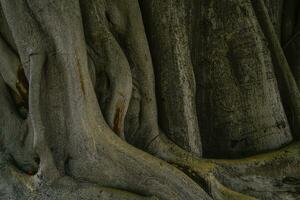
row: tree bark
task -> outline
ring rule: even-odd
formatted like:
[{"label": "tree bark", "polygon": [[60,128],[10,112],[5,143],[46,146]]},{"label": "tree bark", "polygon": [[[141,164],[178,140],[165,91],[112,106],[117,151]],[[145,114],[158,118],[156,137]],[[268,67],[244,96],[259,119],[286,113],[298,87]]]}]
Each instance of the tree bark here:
[{"label": "tree bark", "polygon": [[[299,195],[299,142],[283,147],[299,138],[299,99],[297,63],[297,8],[290,15],[287,11],[297,2],[291,1],[274,2],[259,0],[219,1],[139,0],[0,0],[0,199],[108,199],[141,199],[179,200],[214,199],[218,200],[293,199]],[[271,191],[261,192],[268,187]]]}]

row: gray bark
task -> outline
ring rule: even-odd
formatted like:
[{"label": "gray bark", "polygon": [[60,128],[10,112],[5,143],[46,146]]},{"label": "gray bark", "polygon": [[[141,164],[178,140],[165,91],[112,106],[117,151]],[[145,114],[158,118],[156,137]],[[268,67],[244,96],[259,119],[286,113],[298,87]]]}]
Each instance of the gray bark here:
[{"label": "gray bark", "polygon": [[[194,64],[197,83],[197,101],[200,130],[202,135],[204,155],[210,157],[237,157],[277,148],[291,141],[292,139],[285,113],[281,101],[273,68],[270,52],[265,41],[266,40],[256,17],[250,1],[220,1],[216,2],[202,1],[199,5],[200,14],[195,27],[206,26],[206,30],[194,30]],[[220,11],[225,9],[227,12]]]},{"label": "gray bark", "polygon": [[[277,151],[273,151],[299,138],[300,111],[297,69],[296,23],[285,28],[284,20],[292,20],[286,11],[296,2],[244,1],[189,1],[169,0],[165,2],[154,0],[0,0],[0,199],[153,199],[170,200],[214,199],[218,200],[292,199],[298,191],[295,185],[299,179],[299,142]],[[265,189],[262,184],[269,186],[273,190],[265,193],[259,192]],[[227,158],[238,158],[256,154],[260,156],[232,160]],[[209,157],[227,159],[223,160],[208,159]],[[275,168],[276,163],[283,167]],[[282,47],[279,37],[286,48]]]}]

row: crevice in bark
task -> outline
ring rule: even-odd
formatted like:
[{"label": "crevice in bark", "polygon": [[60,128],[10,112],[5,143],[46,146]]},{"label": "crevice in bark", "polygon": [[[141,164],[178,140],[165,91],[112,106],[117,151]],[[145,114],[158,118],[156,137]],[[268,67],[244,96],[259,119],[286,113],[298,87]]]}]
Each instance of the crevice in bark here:
[{"label": "crevice in bark", "polygon": [[297,17],[296,11],[299,6],[299,4],[297,0],[288,0],[284,1],[282,16],[282,20],[281,31],[282,32],[281,39],[282,46],[286,46],[286,45],[294,33],[294,28],[296,23]]}]

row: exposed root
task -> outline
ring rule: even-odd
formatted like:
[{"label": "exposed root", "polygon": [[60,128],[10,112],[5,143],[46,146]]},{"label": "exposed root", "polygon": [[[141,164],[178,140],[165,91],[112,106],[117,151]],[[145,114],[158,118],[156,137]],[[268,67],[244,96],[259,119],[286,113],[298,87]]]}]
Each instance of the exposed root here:
[{"label": "exposed root", "polygon": [[87,183],[78,181],[73,179],[69,177],[63,177],[56,180],[50,185],[45,186],[37,189],[31,177],[21,172],[15,168],[8,162],[6,162],[4,157],[0,154],[0,181],[0,199],[32,199],[43,200],[62,199],[66,200],[83,199],[90,199],[113,200],[159,200],[155,197],[149,197],[143,196],[125,191],[109,188],[102,187],[96,184]]},{"label": "exposed root", "polygon": [[208,187],[209,193],[214,198],[212,199],[219,200],[258,200],[258,199],[232,190],[222,184],[212,175],[209,175],[206,180],[209,184],[209,189]]},{"label": "exposed root", "polygon": [[[272,184],[272,182],[279,182],[278,184],[287,177],[293,177],[297,178],[300,172],[298,167],[299,163],[300,147],[299,143],[292,144],[279,150],[250,157],[241,159],[226,160],[218,159],[203,159],[183,150],[168,140],[161,133],[159,138],[158,136],[149,147],[148,151],[149,151],[156,156],[174,165],[190,177],[201,186],[209,195],[215,199],[221,198],[228,199],[242,199],[269,198],[284,199],[286,195],[293,195],[294,186],[287,186],[285,193],[281,193],[279,186],[268,185],[273,188],[271,193],[262,193],[258,191],[263,191],[265,186],[257,183],[259,182],[258,178],[263,179],[261,182],[267,182],[264,184]],[[291,163],[288,165],[285,163]]]}]

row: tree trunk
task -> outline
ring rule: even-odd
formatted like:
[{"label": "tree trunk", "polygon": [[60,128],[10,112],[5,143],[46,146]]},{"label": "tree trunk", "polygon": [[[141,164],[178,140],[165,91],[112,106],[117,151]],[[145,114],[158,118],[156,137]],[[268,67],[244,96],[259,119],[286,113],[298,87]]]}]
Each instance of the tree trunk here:
[{"label": "tree trunk", "polygon": [[169,200],[214,199],[218,200],[243,199],[295,199],[299,196],[300,146],[298,142],[300,121],[300,98],[297,66],[298,10],[292,6],[299,4],[294,1],[279,1],[275,3],[261,0],[218,1],[140,0],[0,0],[0,199],[154,199]]}]

